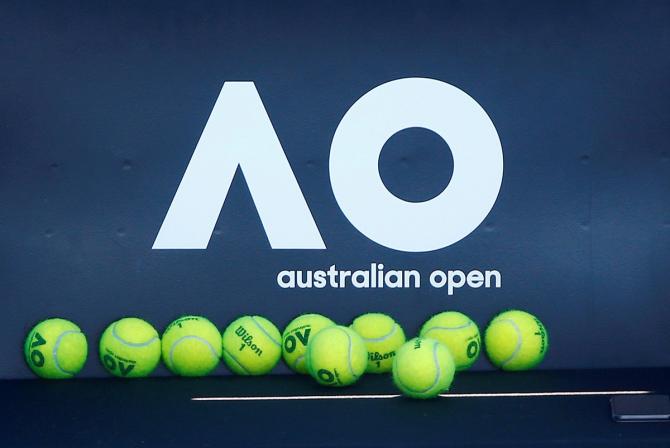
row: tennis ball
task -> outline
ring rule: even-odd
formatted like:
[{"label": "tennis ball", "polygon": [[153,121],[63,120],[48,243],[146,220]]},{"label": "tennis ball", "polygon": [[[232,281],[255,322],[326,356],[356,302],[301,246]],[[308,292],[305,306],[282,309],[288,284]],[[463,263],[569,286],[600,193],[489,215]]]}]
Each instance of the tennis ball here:
[{"label": "tennis ball", "polygon": [[397,349],[405,343],[406,339],[403,329],[390,317],[381,313],[367,313],[356,318],[351,325],[352,330],[359,334],[365,343],[368,354],[368,361],[366,372],[375,373],[383,373],[391,371],[393,359]]},{"label": "tennis ball", "polygon": [[452,355],[457,371],[468,369],[477,359],[480,353],[481,342],[479,329],[475,323],[467,316],[459,312],[451,311],[437,314],[430,318],[422,327],[420,333],[421,337],[434,339],[447,346]]},{"label": "tennis ball", "polygon": [[410,340],[400,347],[393,361],[392,373],[394,383],[403,394],[409,397],[423,399],[435,397],[449,388],[453,380],[455,371],[455,365],[451,354],[445,345],[433,339],[419,337]]},{"label": "tennis ball", "polygon": [[162,353],[163,361],[170,371],[178,375],[192,377],[208,375],[218,364],[221,356],[221,336],[216,326],[207,319],[199,316],[183,316],[168,325],[162,336]]},{"label": "tennis ball", "polygon": [[523,311],[511,310],[499,314],[492,320],[485,332],[485,346],[489,358],[494,365],[504,370],[514,371],[531,369],[542,361],[548,348],[548,334],[542,322],[533,315]]},{"label": "tennis ball", "polygon": [[367,366],[367,351],[364,341],[356,332],[347,327],[335,325],[323,329],[311,337],[307,349],[306,357],[307,369],[311,376],[320,384],[330,386],[345,386],[355,383],[364,372]]},{"label": "tennis ball", "polygon": [[152,373],[156,367],[161,357],[161,344],[158,333],[152,325],[139,318],[127,317],[110,324],[102,334],[99,344],[99,353],[101,362],[108,372],[120,377],[145,377]]},{"label": "tennis ball", "polygon": [[239,375],[264,375],[273,369],[281,357],[281,334],[274,324],[262,316],[242,316],[231,323],[225,330],[223,334],[223,358],[227,366],[235,373]]},{"label": "tennis ball", "polygon": [[335,325],[333,321],[326,317],[319,314],[304,314],[293,319],[285,328],[282,336],[283,348],[282,352],[284,360],[289,367],[296,372],[303,374],[307,374],[307,369],[305,363],[305,356],[310,336],[315,334],[324,328]]},{"label": "tennis ball", "polygon": [[83,367],[87,359],[88,347],[86,338],[77,325],[67,320],[58,318],[53,318],[42,321],[31,330],[26,339],[24,346],[24,353],[27,364],[35,374],[43,378],[58,379],[70,378],[77,374]]}]

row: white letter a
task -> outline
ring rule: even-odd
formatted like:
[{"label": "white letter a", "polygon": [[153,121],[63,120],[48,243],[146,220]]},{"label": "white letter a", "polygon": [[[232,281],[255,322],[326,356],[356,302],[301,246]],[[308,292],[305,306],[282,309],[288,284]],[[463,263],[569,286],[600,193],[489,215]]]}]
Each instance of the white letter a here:
[{"label": "white letter a", "polygon": [[225,82],[153,245],[153,249],[205,249],[208,243],[238,166],[240,166],[270,243],[272,249],[324,249],[325,246],[255,86],[253,82]]}]

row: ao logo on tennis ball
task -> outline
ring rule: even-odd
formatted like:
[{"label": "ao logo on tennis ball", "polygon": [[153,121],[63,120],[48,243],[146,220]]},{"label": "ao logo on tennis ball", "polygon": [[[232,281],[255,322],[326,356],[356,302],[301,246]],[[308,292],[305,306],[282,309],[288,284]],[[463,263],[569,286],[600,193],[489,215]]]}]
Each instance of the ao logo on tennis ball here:
[{"label": "ao logo on tennis ball", "polygon": [[[454,244],[469,234],[484,220],[496,201],[503,175],[503,158],[501,144],[495,127],[482,107],[463,91],[447,83],[427,78],[405,78],[388,82],[371,90],[354,103],[341,120],[332,140],[329,165],[331,186],[337,203],[352,225],[370,239],[386,247],[407,252],[421,252],[439,249]],[[203,249],[207,246],[237,168],[241,169],[272,248],[277,249],[324,249],[325,245],[257,90],[253,82],[225,82],[220,93],[153,245],[153,249]],[[378,169],[379,156],[386,141],[397,132],[412,127],[430,129],[449,143],[454,161],[453,175],[447,187],[433,199],[418,203],[404,201],[386,190]]]},{"label": "ao logo on tennis ball", "polygon": [[103,361],[108,369],[108,370],[113,371],[118,367],[119,373],[120,371],[121,376],[126,376],[133,370],[134,366],[134,362],[128,360],[127,364],[120,360],[115,360],[110,354],[104,354]]},{"label": "ao logo on tennis ball", "polygon": [[311,329],[307,328],[302,333],[299,331],[295,331],[295,335],[290,335],[285,337],[284,344],[284,350],[288,353],[293,353],[297,347],[298,340],[302,345],[302,346],[306,347],[308,342]]}]

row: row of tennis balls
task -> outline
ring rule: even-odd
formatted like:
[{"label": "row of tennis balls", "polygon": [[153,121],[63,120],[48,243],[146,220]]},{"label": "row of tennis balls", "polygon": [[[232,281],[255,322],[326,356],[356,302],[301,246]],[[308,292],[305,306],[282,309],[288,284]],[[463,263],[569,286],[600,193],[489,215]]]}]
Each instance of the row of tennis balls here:
[{"label": "row of tennis balls", "polygon": [[[478,357],[481,345],[479,331],[475,323],[462,313],[451,311],[435,315],[423,325],[420,335],[444,345],[448,354],[445,367],[439,365],[440,353],[445,351],[430,340],[424,343],[414,340],[406,344],[403,330],[391,317],[378,313],[369,313],[356,318],[349,329],[337,325],[325,316],[310,314],[299,316],[287,325],[282,336],[270,321],[260,316],[244,316],[231,323],[221,335],[211,322],[200,316],[185,316],[168,325],[161,342],[156,331],[149,323],[137,318],[125,318],[111,324],[102,335],[100,342],[100,358],[106,369],[115,375],[125,377],[147,376],[153,371],[162,356],[167,367],[176,374],[187,376],[200,376],[209,373],[217,364],[221,356],[232,371],[244,375],[259,375],[269,372],[277,363],[281,354],[290,368],[300,373],[311,373],[321,384],[346,385],[356,381],[363,371],[378,373],[394,370],[394,378],[401,386],[404,375],[416,378],[422,375],[431,378],[431,370],[439,369],[447,379],[449,370],[464,370],[471,366]],[[49,319],[40,323],[29,333],[25,346],[26,361],[35,373],[45,378],[65,378],[73,376],[83,367],[87,352],[86,338],[76,325],[63,319]],[[541,361],[548,346],[546,330],[537,318],[522,311],[508,311],[497,316],[488,327],[485,338],[488,355],[494,364],[506,370],[529,369]],[[403,357],[420,356],[421,347],[429,349],[429,361],[434,361],[432,368],[426,368],[417,360],[403,362]]]},{"label": "row of tennis balls", "polygon": [[[468,369],[478,358],[481,346],[480,332],[477,326],[468,316],[456,311],[447,311],[432,316],[421,328],[419,337],[406,341],[404,331],[391,317],[378,313],[370,313],[357,317],[349,327],[338,326],[325,317],[317,315],[300,316],[289,324],[283,334],[285,359],[289,366],[299,372],[306,371],[321,384],[331,386],[344,386],[355,383],[364,372],[377,373],[392,371],[393,381],[403,394],[415,398],[432,398],[449,389],[456,371]],[[494,365],[504,370],[516,371],[533,368],[542,361],[548,348],[548,334],[540,319],[526,312],[517,310],[509,310],[496,315],[489,324],[485,333],[485,344],[489,358]],[[285,344],[294,335],[298,335],[308,329],[315,334],[309,338],[305,337],[301,348],[297,343]]]}]

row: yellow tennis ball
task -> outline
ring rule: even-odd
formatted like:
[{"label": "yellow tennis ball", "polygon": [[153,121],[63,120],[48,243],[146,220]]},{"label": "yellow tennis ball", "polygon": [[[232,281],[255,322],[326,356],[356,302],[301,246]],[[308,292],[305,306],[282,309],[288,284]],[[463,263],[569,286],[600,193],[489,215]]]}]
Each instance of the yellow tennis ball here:
[{"label": "yellow tennis ball", "polygon": [[420,333],[420,337],[435,339],[447,346],[452,355],[457,371],[468,369],[477,359],[480,353],[481,340],[479,330],[476,324],[467,316],[459,312],[450,311],[437,314],[430,318],[422,327]]},{"label": "yellow tennis ball", "polygon": [[404,395],[414,398],[424,399],[434,397],[443,392],[448,390],[453,380],[455,372],[455,365],[451,354],[446,346],[436,340],[419,337],[406,342],[398,351],[393,361],[392,373],[394,383]]},{"label": "yellow tennis ball", "polygon": [[514,371],[531,369],[542,361],[548,348],[549,340],[547,330],[538,318],[526,312],[517,310],[511,310],[499,314],[492,320],[485,332],[485,346],[489,358],[494,365],[504,370]]},{"label": "yellow tennis ball", "polygon": [[35,374],[43,378],[56,379],[70,378],[77,374],[83,367],[87,358],[88,349],[86,337],[77,325],[67,320],[58,318],[53,318],[42,321],[31,330],[26,339],[24,346],[24,353],[27,364]]},{"label": "yellow tennis ball", "polygon": [[367,351],[364,341],[356,332],[347,327],[335,325],[323,329],[310,338],[306,355],[307,369],[311,376],[320,384],[330,386],[345,386],[355,383],[363,374],[367,366]]},{"label": "yellow tennis ball", "polygon": [[335,325],[332,320],[319,314],[304,314],[293,319],[286,327],[282,335],[282,352],[284,360],[289,367],[294,371],[303,374],[307,374],[307,369],[305,363],[305,356],[310,336],[314,335],[321,330],[327,327]]},{"label": "yellow tennis ball", "polygon": [[107,371],[116,376],[123,377],[145,377],[152,373],[160,360],[161,354],[161,343],[158,333],[152,325],[142,319],[131,317],[118,320],[109,325],[102,335],[99,344],[99,353],[101,362]]},{"label": "yellow tennis ball", "polygon": [[208,375],[218,364],[221,356],[221,336],[216,326],[207,319],[199,316],[183,316],[171,323],[163,333],[161,344],[163,361],[170,371],[178,375],[192,377]]},{"label": "yellow tennis ball", "polygon": [[274,324],[262,316],[243,316],[232,322],[225,330],[223,334],[223,358],[227,366],[235,373],[239,375],[262,375],[271,371],[278,362],[281,356],[281,334]]},{"label": "yellow tennis ball", "polygon": [[389,316],[381,313],[367,313],[358,317],[352,322],[351,327],[354,331],[360,335],[364,341],[368,352],[368,361],[366,372],[373,373],[383,373],[391,371],[393,359],[396,353],[396,350],[406,342],[405,334],[402,328]]}]

